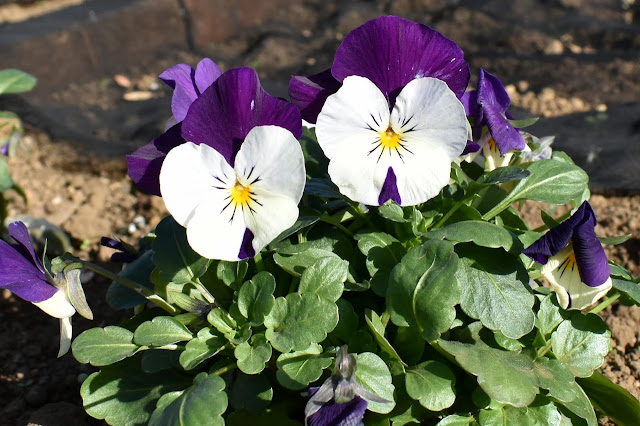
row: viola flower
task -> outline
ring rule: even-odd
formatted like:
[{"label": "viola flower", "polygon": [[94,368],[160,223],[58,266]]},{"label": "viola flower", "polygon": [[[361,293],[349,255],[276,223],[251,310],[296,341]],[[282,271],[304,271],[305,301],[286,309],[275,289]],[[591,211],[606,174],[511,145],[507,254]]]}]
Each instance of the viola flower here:
[{"label": "viola flower", "polygon": [[[501,81],[496,77],[480,68],[477,90],[466,92],[461,100],[465,108],[467,115],[473,118],[474,123],[472,127],[474,140],[484,139],[479,143],[486,158],[493,163],[505,165],[509,162],[498,158],[525,149],[526,143],[519,131],[510,124],[508,120],[512,118],[507,110],[510,104],[510,99]],[[488,127],[488,133],[483,135],[484,126]]]},{"label": "viola flower", "polygon": [[220,68],[209,58],[203,58],[194,70],[191,66],[184,64],[178,64],[164,71],[159,77],[174,90],[172,101],[172,117],[169,121],[165,133],[139,149],[127,157],[128,173],[132,180],[144,191],[150,194],[160,196],[159,179],[160,169],[167,153],[173,148],[186,142],[181,136],[181,124],[194,100],[198,98],[221,74]]},{"label": "viola flower", "polygon": [[178,64],[165,71],[158,77],[174,90],[171,106],[173,117],[177,123],[183,121],[191,104],[223,73],[215,62],[208,58],[204,58],[198,64],[195,70],[190,66],[186,64]]},{"label": "viola flower", "polygon": [[294,77],[290,84],[290,94],[307,121],[316,122],[316,133],[319,144],[330,161],[328,172],[332,180],[347,197],[367,205],[380,205],[390,200],[405,206],[419,204],[435,196],[449,181],[451,164],[465,149],[469,130],[464,108],[458,99],[464,92],[469,79],[469,69],[462,52],[455,43],[426,26],[393,16],[385,16],[366,23],[348,34],[338,49],[331,70],[306,78]]},{"label": "viola flower", "polygon": [[368,405],[367,400],[384,403],[389,402],[368,391],[359,384],[356,379],[356,374],[357,365],[355,357],[349,353],[346,344],[338,350],[332,376],[325,381],[321,387],[313,387],[309,389],[309,399],[305,408],[305,426],[354,426],[363,425],[362,420]]},{"label": "viola flower", "polygon": [[256,72],[248,67],[228,70],[193,103],[182,125],[182,135],[188,142],[174,148],[167,154],[160,172],[160,191],[168,210],[177,222],[186,228],[188,242],[195,251],[206,258],[234,261],[252,257],[283,231],[295,223],[305,183],[305,171],[303,154],[298,140],[302,134],[301,117],[295,106],[269,95],[261,88]]},{"label": "viola flower", "polygon": [[594,303],[611,289],[612,283],[610,276],[610,269],[604,250],[595,233],[596,217],[590,205],[586,200],[570,218],[548,231],[545,235],[522,252],[543,266],[541,273],[549,282],[557,293],[560,306],[565,309],[582,309]]},{"label": "viola flower", "polygon": [[59,357],[65,354],[70,349],[72,331],[71,316],[78,310],[81,314],[89,319],[94,318],[87,304],[79,282],[79,269],[77,280],[73,281],[62,275],[56,280],[46,271],[36,253],[32,243],[26,226],[21,222],[15,222],[8,225],[9,234],[18,244],[11,244],[0,239],[0,288],[8,289],[17,296],[35,305],[51,316],[60,319],[60,327],[61,331]]}]

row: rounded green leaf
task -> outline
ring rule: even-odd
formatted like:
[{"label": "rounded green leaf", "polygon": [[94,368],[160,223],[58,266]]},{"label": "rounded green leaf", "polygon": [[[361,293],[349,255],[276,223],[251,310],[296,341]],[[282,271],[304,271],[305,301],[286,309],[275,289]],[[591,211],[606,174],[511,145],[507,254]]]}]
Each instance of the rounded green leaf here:
[{"label": "rounded green leaf", "polygon": [[481,425],[494,426],[512,425],[525,426],[564,426],[572,424],[558,410],[556,406],[547,399],[543,397],[539,397],[530,407],[514,407],[507,405],[497,408],[489,410],[481,410],[479,417],[479,422]]},{"label": "rounded green leaf", "polygon": [[244,283],[240,288],[238,292],[238,308],[241,314],[254,326],[263,324],[265,316],[269,314],[275,302],[273,295],[276,285],[274,277],[269,272],[260,272],[254,276],[251,280]]},{"label": "rounded green leaf", "polygon": [[325,339],[328,333],[334,329],[338,321],[338,310],[336,304],[315,294],[298,294],[292,293],[283,298],[276,299],[273,309],[265,319],[266,331],[266,337],[275,349],[283,353],[308,349],[311,344],[319,342]]},{"label": "rounded green leaf", "polygon": [[379,397],[390,401],[385,403],[370,401],[368,403],[368,410],[373,412],[385,414],[390,412],[395,406],[394,393],[395,387],[392,382],[392,378],[388,368],[384,361],[376,355],[370,352],[367,352],[356,355],[357,365],[356,376],[357,382],[367,390],[373,393]]},{"label": "rounded green leaf", "polygon": [[15,185],[11,176],[8,164],[3,160],[5,159],[0,158],[0,193],[1,193],[10,189]]},{"label": "rounded green leaf", "polygon": [[151,321],[145,321],[136,328],[133,339],[136,344],[148,346],[162,346],[171,344],[182,341],[189,340],[193,337],[192,333],[181,323],[172,317],[162,316],[153,318]]},{"label": "rounded green leaf", "polygon": [[359,322],[359,318],[350,302],[342,298],[336,302],[339,313],[339,322],[331,333],[346,343],[350,340],[357,329]]},{"label": "rounded green leaf", "polygon": [[149,422],[149,426],[198,426],[202,425],[221,426],[225,424],[222,414],[226,411],[228,402],[226,393],[224,392],[225,382],[221,377],[200,372],[194,379],[193,385],[176,397],[176,393],[166,395],[160,398]]},{"label": "rounded green leaf", "polygon": [[430,240],[425,243],[410,250],[402,259],[401,263],[394,268],[391,275],[387,292],[387,304],[393,323],[399,326],[415,327],[425,340],[436,340],[442,332],[447,331],[456,317],[455,305],[460,301],[460,295],[458,285],[455,275],[459,259],[453,250],[453,245],[446,241]]},{"label": "rounded green leaf", "polygon": [[578,313],[561,323],[551,336],[552,350],[557,359],[568,367],[576,377],[588,377],[598,368],[604,364],[605,357],[611,349],[610,332],[607,326],[599,316],[592,314],[585,315]]},{"label": "rounded green leaf", "polygon": [[74,357],[81,363],[89,363],[95,366],[105,366],[119,361],[136,353],[139,348],[137,344],[133,343],[133,338],[134,334],[128,330],[117,326],[108,326],[104,328],[96,328],[90,329],[82,333],[73,341],[72,350]]},{"label": "rounded green leaf", "polygon": [[520,254],[523,248],[522,244],[518,238],[506,229],[488,222],[475,220],[468,220],[454,223],[427,234],[427,237],[433,239],[445,239],[454,243],[463,242],[472,242],[479,246],[491,248],[503,248],[505,251]]},{"label": "rounded green leaf", "polygon": [[99,372],[91,374],[83,383],[80,390],[86,412],[92,417],[105,420],[109,425],[142,425],[147,424],[158,399],[165,393],[182,390],[189,385],[190,380],[186,381],[184,376],[173,370],[168,370],[153,374],[143,373],[140,369],[140,360],[137,356],[125,360],[115,365],[104,367]]},{"label": "rounded green leaf", "polygon": [[307,350],[290,353],[280,355],[277,360],[277,368],[276,377],[279,383],[285,387],[294,390],[300,390],[306,388],[309,384],[319,379],[325,369],[331,365],[332,361],[332,357],[323,353],[322,347],[317,344],[313,344]]},{"label": "rounded green leaf", "polygon": [[529,276],[518,259],[500,250],[481,248],[469,244],[459,248],[462,257],[461,266],[456,273],[461,291],[461,307],[466,314],[475,319],[479,319],[485,327],[502,332],[506,337],[517,339],[530,332],[534,328],[535,318],[532,309],[535,299],[528,285]]},{"label": "rounded green leaf", "polygon": [[598,372],[594,372],[590,377],[582,379],[578,379],[579,383],[599,410],[620,426],[630,426],[640,424],[640,402],[626,390]]},{"label": "rounded green leaf", "polygon": [[344,283],[347,278],[349,263],[339,258],[331,257],[326,257],[316,261],[302,273],[298,292],[302,293],[316,294],[323,298],[333,302],[337,301],[342,294],[344,287]]},{"label": "rounded green leaf", "polygon": [[234,354],[238,361],[237,362],[238,368],[246,374],[258,374],[264,369],[272,354],[272,348],[265,338],[264,334],[260,333],[252,336],[250,340],[239,345],[234,349]]},{"label": "rounded green leaf", "polygon": [[451,406],[455,401],[456,395],[454,386],[455,384],[455,374],[444,364],[437,361],[427,361],[407,370],[405,380],[405,384],[407,392],[412,398],[418,400],[422,406],[432,411],[440,411]]},{"label": "rounded green leaf", "polygon": [[321,248],[315,248],[311,247],[303,251],[295,253],[291,255],[278,253],[275,253],[273,257],[275,262],[284,270],[295,276],[301,276],[305,269],[309,267],[321,258],[331,257],[337,259],[341,259],[338,255],[331,251]]},{"label": "rounded green leaf", "polygon": [[207,327],[199,331],[197,337],[188,342],[184,350],[181,354],[179,359],[180,363],[185,370],[191,370],[207,359],[215,355],[225,348],[224,347],[228,341],[217,331]]},{"label": "rounded green leaf", "polygon": [[475,419],[471,416],[449,415],[436,424],[436,426],[467,426],[474,423]]},{"label": "rounded green leaf", "polygon": [[510,404],[517,407],[524,407],[528,405],[535,399],[538,389],[537,379],[534,374],[534,365],[532,359],[525,355],[493,348],[480,341],[469,344],[459,342],[442,340],[438,342],[441,348],[453,356],[462,368],[477,377],[478,383],[485,392],[493,399],[504,404]]},{"label": "rounded green leaf", "polygon": [[381,232],[367,232],[357,234],[353,237],[358,241],[358,247],[363,254],[367,257],[366,262],[366,266],[371,278],[371,285],[373,292],[380,296],[385,296],[391,271],[400,261],[406,253],[406,249],[399,242],[396,238],[388,234]]},{"label": "rounded green leaf", "polygon": [[37,79],[28,73],[15,69],[7,69],[3,70],[0,70],[0,95],[5,94],[12,94],[30,91],[35,86]]}]

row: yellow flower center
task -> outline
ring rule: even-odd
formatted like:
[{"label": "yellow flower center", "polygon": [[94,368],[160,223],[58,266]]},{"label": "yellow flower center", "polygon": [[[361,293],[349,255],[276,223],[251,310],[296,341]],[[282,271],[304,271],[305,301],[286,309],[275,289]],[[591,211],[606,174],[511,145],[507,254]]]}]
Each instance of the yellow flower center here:
[{"label": "yellow flower center", "polygon": [[495,141],[493,138],[494,137],[490,137],[487,142],[488,145],[490,150],[499,153],[499,150]]},{"label": "yellow flower center", "polygon": [[249,185],[246,187],[237,181],[236,184],[231,190],[230,199],[232,204],[237,207],[238,206],[247,205],[251,199],[251,193]]},{"label": "yellow flower center", "polygon": [[401,145],[401,135],[397,134],[392,129],[390,125],[385,132],[379,132],[380,138],[380,144],[383,149],[390,149],[397,150]]},{"label": "yellow flower center", "polygon": [[571,251],[561,264],[559,265],[558,270],[560,270],[562,276],[567,270],[574,271],[576,267],[576,261],[575,252]]}]

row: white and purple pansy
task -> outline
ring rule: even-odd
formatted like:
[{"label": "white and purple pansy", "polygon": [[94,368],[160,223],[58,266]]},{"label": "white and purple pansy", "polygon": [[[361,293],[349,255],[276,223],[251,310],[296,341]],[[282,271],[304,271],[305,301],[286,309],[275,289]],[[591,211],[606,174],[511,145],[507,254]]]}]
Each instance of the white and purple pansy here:
[{"label": "white and purple pansy", "polygon": [[226,72],[194,101],[182,125],[182,136],[187,142],[170,150],[163,162],[160,172],[160,191],[167,208],[177,222],[186,228],[188,242],[195,251],[206,258],[234,261],[252,257],[283,231],[295,223],[298,216],[298,204],[302,196],[306,179],[303,154],[298,140],[302,133],[300,113],[295,106],[268,94],[262,89],[256,72],[249,68],[237,68]]},{"label": "white and purple pansy", "polygon": [[128,173],[131,178],[141,189],[147,193],[160,196],[159,181],[160,169],[167,153],[173,148],[186,142],[182,137],[181,123],[184,119],[192,103],[222,74],[220,69],[210,58],[203,58],[195,69],[186,64],[178,64],[164,71],[159,77],[174,90],[171,104],[173,117],[169,120],[165,133],[143,146],[127,157]]},{"label": "white and purple pansy", "polygon": [[[477,90],[467,92],[461,99],[467,114],[473,119],[472,132],[474,140],[478,141],[474,151],[482,149],[487,163],[486,168],[490,170],[507,165],[515,151],[523,151],[526,147],[526,142],[518,130],[512,126],[508,120],[513,119],[507,110],[510,104],[510,99],[501,81],[496,77],[480,68]],[[488,131],[483,134],[483,129],[486,125]]]},{"label": "white and purple pansy", "polygon": [[[9,234],[17,244],[10,244],[0,239],[0,288],[8,289],[17,296],[33,304],[51,316],[60,319],[60,349],[57,357],[64,355],[70,348],[72,331],[71,318],[77,311],[69,300],[65,286],[56,284],[53,279],[46,271],[37,255],[30,239],[27,227],[21,222],[15,222],[8,225]],[[92,319],[91,311],[83,309],[84,315]]]},{"label": "white and purple pansy", "polygon": [[464,108],[460,101],[469,81],[469,68],[463,57],[463,53],[454,42],[426,26],[396,17],[386,16],[367,22],[347,35],[338,50],[331,70],[311,77],[294,77],[290,84],[290,96],[308,122],[316,122],[317,141],[330,161],[328,171],[332,180],[347,197],[367,205],[380,205],[389,200],[405,206],[419,204],[435,196],[449,181],[451,162],[461,155],[467,144],[469,127]]},{"label": "white and purple pansy", "polygon": [[543,266],[541,273],[550,283],[557,294],[560,306],[566,309],[582,309],[594,303],[611,289],[612,283],[610,276],[610,268],[604,250],[595,233],[596,217],[590,204],[585,201],[570,218],[548,231],[545,235],[522,252]]}]

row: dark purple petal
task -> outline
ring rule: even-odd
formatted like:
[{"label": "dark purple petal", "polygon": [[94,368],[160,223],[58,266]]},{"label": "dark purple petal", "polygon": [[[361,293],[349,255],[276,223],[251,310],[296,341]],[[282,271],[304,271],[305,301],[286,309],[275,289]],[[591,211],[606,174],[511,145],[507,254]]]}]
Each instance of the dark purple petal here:
[{"label": "dark purple petal", "polygon": [[3,156],[8,156],[9,152],[9,150],[10,142],[6,142],[1,148],[0,146],[0,154],[5,155]]},{"label": "dark purple petal", "polygon": [[110,260],[115,263],[130,263],[134,261],[137,257],[134,253],[129,252],[125,246],[122,242],[111,238],[106,237],[102,237],[100,241],[100,245],[113,249],[117,250],[119,251],[111,255]]},{"label": "dark purple petal", "polygon": [[589,286],[594,287],[598,286],[606,282],[609,278],[611,273],[605,252],[595,233],[596,218],[591,208],[585,210],[583,220],[575,228],[573,233],[572,242],[579,273],[582,282]]},{"label": "dark purple petal", "polygon": [[178,123],[150,143],[140,148],[126,158],[130,178],[144,191],[150,194],[161,196],[160,191],[159,176],[161,167],[167,153],[173,148],[186,142],[181,135],[181,123]]},{"label": "dark purple petal", "polygon": [[571,217],[555,227],[551,229],[543,236],[527,248],[523,250],[523,254],[528,256],[540,264],[546,264],[550,257],[560,252],[569,242],[572,238],[576,227],[585,220],[585,215],[593,215],[595,221],[595,216],[589,203],[586,200]]},{"label": "dark purple petal", "polygon": [[56,288],[49,284],[40,261],[37,257],[30,241],[26,227],[22,222],[15,222],[9,225],[9,233],[19,244],[11,245],[0,239],[0,288],[6,288],[22,299],[36,303],[49,299],[57,292]]},{"label": "dark purple petal", "polygon": [[198,64],[196,68],[195,75],[195,85],[199,96],[203,92],[217,80],[220,76],[223,73],[215,62],[208,58],[203,58]]},{"label": "dark purple petal", "polygon": [[464,107],[466,115],[473,118],[477,121],[481,121],[481,117],[482,111],[477,102],[477,91],[475,90],[464,93],[460,100]]},{"label": "dark purple petal", "polygon": [[389,167],[383,186],[379,195],[378,201],[379,205],[383,205],[386,201],[391,200],[400,205],[401,205],[401,198],[397,186],[397,179],[392,167]]},{"label": "dark purple petal", "polygon": [[254,237],[254,235],[251,230],[247,228],[245,231],[239,252],[238,257],[240,259],[254,258],[256,254],[252,245]]},{"label": "dark purple petal", "polygon": [[[308,418],[308,426],[356,426],[362,424],[362,420],[368,404],[367,401],[355,395],[354,399],[346,403],[338,404],[333,401],[330,401],[322,406],[317,412]],[[310,395],[312,395],[310,390]]]},{"label": "dark purple petal", "polygon": [[493,138],[502,156],[504,156],[509,150],[517,150],[519,151],[525,148],[526,143],[519,131],[512,126],[503,115],[498,113],[498,111],[490,108],[484,108],[484,119]]},{"label": "dark purple petal", "polygon": [[510,104],[510,99],[501,81],[496,77],[480,68],[479,75],[477,93],[477,102],[483,109],[490,108],[497,111],[500,115],[505,113]]},{"label": "dark purple petal", "polygon": [[283,100],[274,97],[265,92],[261,86],[256,72],[252,68],[244,67],[230,70],[224,73],[194,101],[183,123],[182,134],[185,140],[198,144],[204,143],[214,148],[233,166],[236,154],[249,131],[256,126],[275,125],[289,130],[298,140],[302,134],[301,114],[295,106]]},{"label": "dark purple petal", "polygon": [[190,66],[186,64],[178,64],[164,71],[159,77],[168,85],[174,89],[171,105],[173,115],[178,122],[183,120],[191,104],[198,96],[195,80],[195,70]]},{"label": "dark purple petal", "polygon": [[101,237],[100,244],[102,246],[113,249],[123,251],[125,251],[125,248],[122,242],[115,239],[110,238],[106,237]]},{"label": "dark purple petal", "polygon": [[40,259],[35,251],[26,225],[23,222],[17,221],[8,225],[8,234],[19,244],[11,246],[26,259],[29,260],[44,276],[44,268]]},{"label": "dark purple petal", "polygon": [[290,81],[289,88],[289,95],[292,103],[297,106],[301,113],[302,118],[311,123],[316,123],[317,118],[328,96],[335,93],[341,87],[341,83],[336,80],[331,73],[331,68],[317,74],[306,77],[300,76],[293,76]]},{"label": "dark purple petal", "polygon": [[465,148],[461,155],[466,155],[470,153],[474,153],[479,151],[481,149],[481,145],[475,142],[471,141],[468,140]]},{"label": "dark purple petal", "polygon": [[349,33],[345,38],[336,53],[332,69],[333,76],[341,83],[347,76],[356,75],[368,78],[388,97],[392,106],[395,102],[395,98],[406,84],[415,78],[426,77],[434,77],[444,81],[459,99],[465,93],[470,77],[469,67],[460,48],[451,40],[427,26],[394,16],[384,16],[368,22]]}]

